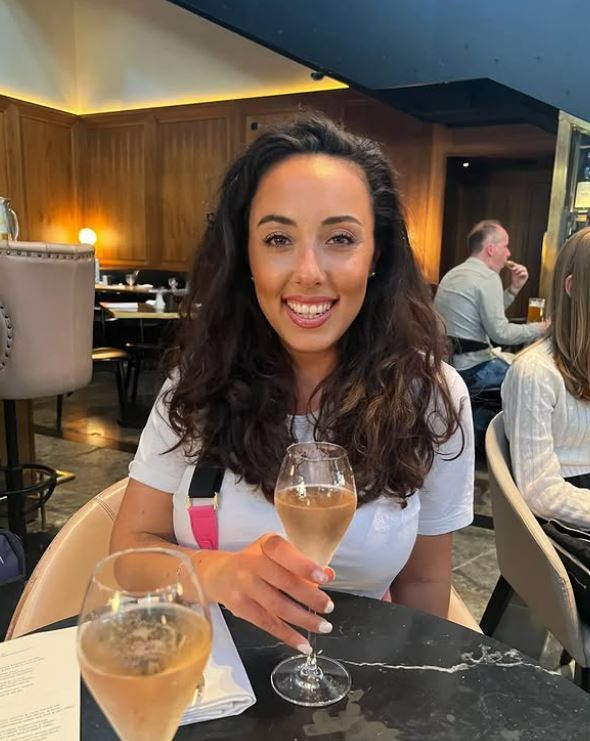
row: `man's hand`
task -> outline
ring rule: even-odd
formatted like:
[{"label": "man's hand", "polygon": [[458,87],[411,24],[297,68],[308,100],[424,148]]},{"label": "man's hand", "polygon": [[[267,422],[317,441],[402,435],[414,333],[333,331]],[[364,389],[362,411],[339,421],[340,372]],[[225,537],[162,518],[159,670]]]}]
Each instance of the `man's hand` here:
[{"label": "man's hand", "polygon": [[527,281],[529,276],[527,268],[523,265],[508,261],[507,266],[511,272],[511,283],[510,288],[513,293],[517,293],[524,285]]}]

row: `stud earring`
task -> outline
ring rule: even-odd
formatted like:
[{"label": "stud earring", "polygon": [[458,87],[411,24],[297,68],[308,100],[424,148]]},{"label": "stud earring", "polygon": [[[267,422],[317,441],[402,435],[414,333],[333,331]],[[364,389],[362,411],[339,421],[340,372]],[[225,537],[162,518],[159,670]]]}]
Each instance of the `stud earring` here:
[{"label": "stud earring", "polygon": [[250,279],[253,283],[254,282],[254,278],[251,274]]},{"label": "stud earring", "polygon": [[369,274],[369,278],[373,278],[375,275],[376,274],[375,271],[373,271]]}]

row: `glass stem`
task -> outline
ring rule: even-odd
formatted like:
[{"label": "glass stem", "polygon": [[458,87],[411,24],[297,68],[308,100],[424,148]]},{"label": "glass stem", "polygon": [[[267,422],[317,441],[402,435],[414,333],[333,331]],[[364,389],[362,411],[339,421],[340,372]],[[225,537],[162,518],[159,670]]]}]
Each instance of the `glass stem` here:
[{"label": "glass stem", "polygon": [[[301,672],[304,676],[320,678],[322,675],[322,670],[318,667],[317,662],[316,644],[317,636],[316,632],[308,631],[307,636],[308,641],[312,649],[311,653],[307,657],[305,662],[301,667]],[[316,615],[315,611],[308,608],[309,612],[314,615]]]}]

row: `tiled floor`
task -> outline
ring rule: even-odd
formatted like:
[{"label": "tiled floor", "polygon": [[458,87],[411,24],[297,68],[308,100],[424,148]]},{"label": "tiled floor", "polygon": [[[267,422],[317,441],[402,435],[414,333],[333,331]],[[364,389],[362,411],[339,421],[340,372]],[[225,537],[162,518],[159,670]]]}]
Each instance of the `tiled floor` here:
[{"label": "tiled floor", "polygon": [[[75,479],[59,487],[47,506],[48,528],[55,533],[72,513],[102,489],[125,476],[139,438],[140,430],[120,426],[117,422],[118,413],[114,377],[108,372],[99,372],[89,386],[65,399],[62,435],[55,432],[55,399],[41,400],[35,403],[36,443],[38,461],[74,473]],[[496,560],[493,532],[471,526],[455,535],[453,553],[453,583],[474,616],[479,620],[499,575]],[[491,513],[486,471],[480,466],[476,473],[476,511],[483,514]],[[160,380],[155,372],[142,375],[139,401],[148,405],[158,389]],[[554,644],[548,654],[545,649],[544,662],[554,666],[559,650]],[[526,642],[519,643],[518,630],[504,638],[511,644],[524,649]]]}]

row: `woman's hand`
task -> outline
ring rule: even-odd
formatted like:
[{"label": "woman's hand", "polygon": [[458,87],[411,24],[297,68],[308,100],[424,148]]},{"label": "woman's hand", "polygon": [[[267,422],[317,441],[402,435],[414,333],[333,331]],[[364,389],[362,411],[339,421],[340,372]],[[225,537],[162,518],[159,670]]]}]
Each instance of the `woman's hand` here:
[{"label": "woman's hand", "polygon": [[335,574],[331,568],[322,569],[298,551],[280,535],[266,534],[239,552],[213,551],[196,551],[193,557],[199,571],[205,591],[210,599],[221,603],[235,615],[250,622],[269,633],[282,642],[306,654],[311,651],[310,642],[288,624],[314,632],[329,633],[332,629],[331,624],[306,610],[305,606],[319,613],[331,613],[334,607],[330,597],[317,587],[326,584],[334,578]]}]

